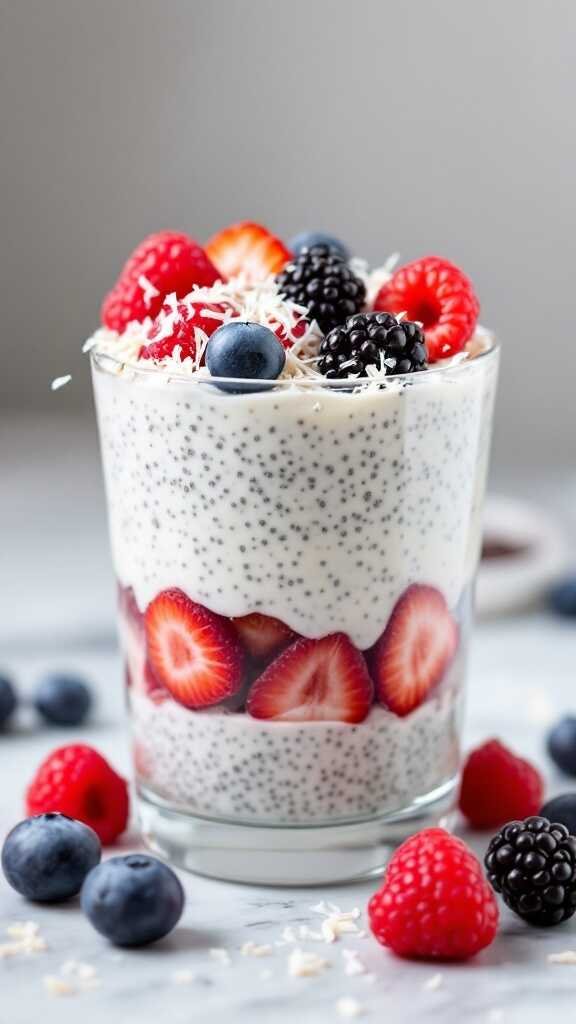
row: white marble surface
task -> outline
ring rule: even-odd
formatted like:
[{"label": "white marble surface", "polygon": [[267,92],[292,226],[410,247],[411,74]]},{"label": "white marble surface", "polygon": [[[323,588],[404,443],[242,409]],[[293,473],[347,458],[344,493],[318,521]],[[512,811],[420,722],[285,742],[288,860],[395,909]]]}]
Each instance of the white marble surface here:
[{"label": "white marble surface", "polygon": [[[0,1024],[25,1024],[41,1018],[49,1024],[81,1020],[86,1024],[108,1018],[116,1024],[148,1024],[164,1016],[176,1023],[266,1021],[319,1024],[340,1019],[335,1005],[341,997],[353,997],[365,1010],[365,1020],[469,1022],[536,1024],[550,1009],[572,1020],[576,967],[550,965],[547,954],[576,947],[576,922],[547,932],[531,929],[503,911],[501,932],[491,948],[467,965],[447,966],[402,962],[389,955],[371,938],[346,937],[330,946],[313,942],[301,944],[325,957],[332,965],[318,978],[293,978],[287,972],[288,947],[275,947],[271,957],[242,957],[240,947],[247,941],[274,945],[285,925],[318,924],[310,907],[325,898],[346,909],[364,908],[375,883],[313,890],[266,889],[231,885],[189,876],[183,878],[188,898],[184,919],[171,937],[145,951],[117,952],[92,930],[75,904],[59,908],[29,906],[0,879],[0,935],[12,921],[38,921],[49,950],[26,958],[0,959]],[[63,472],[61,444],[67,430],[58,426],[58,445],[46,445],[45,432],[36,424],[37,446],[27,470],[21,461],[23,438],[9,466],[16,488],[0,508],[0,534],[11,541],[3,546],[3,595],[0,634],[2,665],[16,676],[26,692],[42,670],[59,667],[80,670],[92,679],[99,704],[91,726],[75,733],[101,749],[121,769],[128,771],[118,658],[110,644],[111,588],[101,519],[103,508],[92,460],[79,460],[72,430]],[[477,632],[472,658],[467,743],[496,734],[541,764],[549,776],[550,792],[569,787],[550,772],[542,747],[547,721],[576,704],[574,689],[576,629],[536,611],[523,617],[483,623]],[[0,836],[22,815],[23,788],[41,757],[71,734],[35,727],[32,716],[24,713],[16,733],[0,737]],[[100,982],[98,989],[58,998],[47,994],[42,980],[71,958],[95,966]],[[355,949],[375,980],[344,975],[342,949]],[[220,946],[230,951],[230,967],[215,961],[208,951]],[[189,984],[175,984],[176,971],[191,971]],[[437,989],[426,985],[438,972],[442,976]],[[482,853],[486,840],[476,836],[475,847]],[[122,845],[134,849],[136,836]]]}]

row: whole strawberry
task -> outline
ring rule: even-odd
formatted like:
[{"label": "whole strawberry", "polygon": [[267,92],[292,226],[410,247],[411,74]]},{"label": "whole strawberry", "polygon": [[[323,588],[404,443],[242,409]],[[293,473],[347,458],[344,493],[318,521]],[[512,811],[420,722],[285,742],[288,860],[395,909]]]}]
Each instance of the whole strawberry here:
[{"label": "whole strawberry", "polygon": [[149,236],[140,243],[130,256],[113,288],[104,299],[101,312],[102,324],[112,330],[122,332],[131,321],[141,322],[147,317],[154,319],[160,311],[166,296],[174,292],[178,298],[182,298],[190,292],[195,285],[201,287],[213,285],[220,275],[200,245],[183,233],[171,231],[162,231]]},{"label": "whole strawberry", "polygon": [[498,827],[514,819],[521,819],[537,814],[543,802],[544,786],[540,773],[531,763],[517,756],[497,739],[491,739],[470,753],[464,766],[459,801],[460,810],[472,826],[479,829]]},{"label": "whole strawberry", "polygon": [[368,910],[371,929],[380,943],[401,957],[436,960],[464,960],[474,955],[491,943],[496,935],[499,915],[496,900],[477,859],[464,842],[440,828],[431,828],[422,831],[406,841],[395,853],[388,865],[381,888],[370,900]]}]

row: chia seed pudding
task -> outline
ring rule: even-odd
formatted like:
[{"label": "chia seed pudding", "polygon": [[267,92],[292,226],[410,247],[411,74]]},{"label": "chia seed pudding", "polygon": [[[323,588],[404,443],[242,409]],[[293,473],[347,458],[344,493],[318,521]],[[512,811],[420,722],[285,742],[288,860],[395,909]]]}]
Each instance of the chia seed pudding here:
[{"label": "chia seed pudding", "polygon": [[[92,338],[93,376],[108,500],[112,547],[120,594],[120,633],[126,664],[137,782],[148,798],[193,816],[246,824],[322,825],[361,821],[403,812],[453,781],[458,773],[462,696],[469,628],[468,611],[479,552],[481,511],[498,362],[491,337],[476,326],[477,309],[460,279],[467,329],[457,337],[394,315],[406,297],[404,280],[385,269],[374,275],[334,253],[312,248],[261,282],[232,276],[165,299],[156,316],[105,328]],[[301,293],[311,265],[331,303],[304,306]],[[158,282],[144,279],[139,285],[154,300]],[[208,255],[230,250],[209,244]],[[335,318],[357,303],[341,324]]]}]

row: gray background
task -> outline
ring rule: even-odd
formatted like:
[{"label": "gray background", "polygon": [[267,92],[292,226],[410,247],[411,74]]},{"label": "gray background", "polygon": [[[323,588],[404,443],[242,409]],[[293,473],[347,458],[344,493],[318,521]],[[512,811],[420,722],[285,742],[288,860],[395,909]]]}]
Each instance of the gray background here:
[{"label": "gray background", "polygon": [[[219,227],[237,218],[257,218],[286,237],[305,227],[331,229],[376,264],[397,248],[405,260],[433,250],[462,264],[475,281],[483,306],[482,320],[500,333],[505,349],[494,458],[497,468],[525,462],[543,466],[573,459],[574,125],[576,5],[570,0],[414,1],[272,0],[117,0],[0,0],[0,51],[1,237],[2,409],[91,413],[87,370],[79,345],[97,324],[100,299],[133,246],[148,232],[163,227],[183,228],[202,240]],[[49,393],[50,379],[72,371],[74,385],[57,395]]]}]

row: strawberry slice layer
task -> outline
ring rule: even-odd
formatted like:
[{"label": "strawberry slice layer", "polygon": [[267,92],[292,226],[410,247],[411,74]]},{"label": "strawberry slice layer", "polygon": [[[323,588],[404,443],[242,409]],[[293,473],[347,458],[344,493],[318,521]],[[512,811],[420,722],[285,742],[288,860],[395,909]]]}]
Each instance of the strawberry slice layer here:
[{"label": "strawberry slice layer", "polygon": [[234,695],[241,686],[244,658],[240,642],[233,627],[227,619],[190,600],[183,591],[173,588],[162,592],[150,603],[145,613],[145,626],[149,661],[155,676],[178,702],[189,708],[201,708],[216,704]]},{"label": "strawberry slice layer", "polygon": [[371,662],[378,700],[399,716],[405,716],[419,706],[434,687],[440,682],[455,654],[458,644],[459,632],[458,627],[449,610],[444,597],[435,587],[413,583],[401,596],[393,610],[385,630],[372,651]]},{"label": "strawberry slice layer", "polygon": [[256,658],[264,658],[276,653],[283,647],[287,646],[295,637],[294,632],[279,619],[259,613],[253,613],[231,619],[243,644],[249,654]]},{"label": "strawberry slice layer", "polygon": [[222,276],[228,278],[244,272],[250,281],[259,281],[270,275],[277,274],[291,257],[291,253],[277,237],[273,235],[264,227],[256,223],[246,221],[229,226],[211,238],[205,247],[206,255]]},{"label": "strawberry slice layer", "polygon": [[363,721],[369,713],[372,701],[373,688],[363,656],[344,634],[336,633],[317,640],[300,638],[274,660],[255,683],[248,697],[247,712],[255,718],[282,721],[340,721],[354,724]]}]

